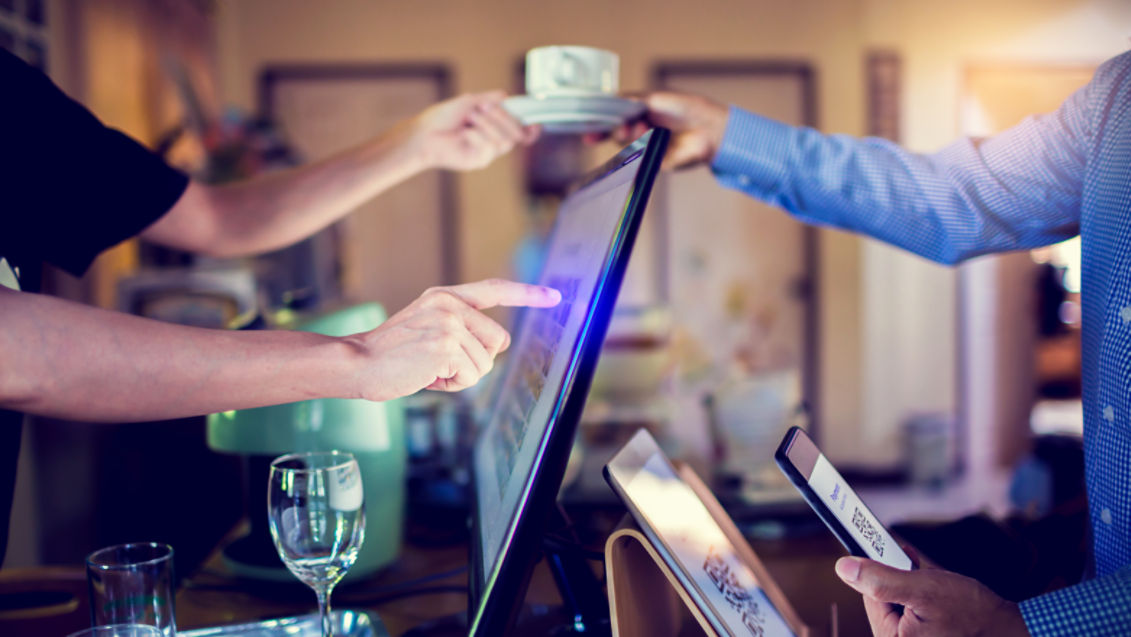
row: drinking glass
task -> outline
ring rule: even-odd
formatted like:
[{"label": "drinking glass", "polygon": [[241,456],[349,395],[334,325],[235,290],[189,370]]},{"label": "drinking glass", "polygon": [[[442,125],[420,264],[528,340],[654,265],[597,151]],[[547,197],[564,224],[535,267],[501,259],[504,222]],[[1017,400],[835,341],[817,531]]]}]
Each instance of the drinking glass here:
[{"label": "drinking glass", "polygon": [[162,637],[163,633],[156,626],[137,624],[116,624],[112,625],[97,626],[72,633],[67,637]]},{"label": "drinking glass", "polygon": [[364,538],[365,516],[360,469],[354,457],[346,452],[330,451],[291,454],[279,457],[271,463],[268,496],[268,515],[271,534],[282,561],[295,576],[313,589],[317,594],[323,637],[332,637],[329,601],[331,590],[355,561]]},{"label": "drinking glass", "polygon": [[155,626],[167,637],[175,635],[175,620],[173,574],[173,548],[165,543],[143,542],[111,546],[96,551],[87,556],[86,567],[90,599],[92,626],[131,624],[145,624]]}]

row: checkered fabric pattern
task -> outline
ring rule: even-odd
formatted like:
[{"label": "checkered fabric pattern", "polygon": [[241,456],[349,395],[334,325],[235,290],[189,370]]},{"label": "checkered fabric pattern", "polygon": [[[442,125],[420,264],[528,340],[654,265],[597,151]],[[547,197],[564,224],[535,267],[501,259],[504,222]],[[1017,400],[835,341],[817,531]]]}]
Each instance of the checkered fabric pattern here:
[{"label": "checkered fabric pattern", "polygon": [[1097,579],[1023,602],[1020,609],[1034,635],[1131,635],[1131,575],[1124,567],[1131,565],[1131,55],[1130,51],[1104,63],[1089,84],[1070,97],[1056,112],[1031,118],[990,139],[963,139],[934,154],[913,154],[886,140],[823,135],[811,129],[792,127],[734,108],[712,169],[722,184],[784,208],[803,221],[864,233],[942,263],[954,263],[986,253],[1043,246],[1081,234],[1082,254],[1084,446]]},{"label": "checkered fabric pattern", "polygon": [[1131,635],[1131,587],[1131,567],[1127,567],[1103,577],[1091,580],[1025,601],[1022,605],[1022,611],[1027,625],[1033,635],[1101,635],[1122,636]]}]

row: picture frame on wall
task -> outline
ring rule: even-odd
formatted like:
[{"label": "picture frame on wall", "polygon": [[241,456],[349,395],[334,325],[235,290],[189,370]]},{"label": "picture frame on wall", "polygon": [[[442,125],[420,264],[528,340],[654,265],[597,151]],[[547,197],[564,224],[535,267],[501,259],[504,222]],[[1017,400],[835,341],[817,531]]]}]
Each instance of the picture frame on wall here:
[{"label": "picture frame on wall", "polygon": [[[445,171],[429,171],[400,184],[365,204],[315,238],[314,257],[328,267],[338,268],[342,294],[348,301],[378,301],[390,315],[409,304],[426,288],[460,281],[459,222],[453,175]],[[270,64],[262,70],[259,85],[260,111],[275,125],[304,162],[316,161],[369,139],[453,94],[450,69],[443,63],[421,62],[417,63],[354,63]]]},{"label": "picture frame on wall", "polygon": [[872,49],[865,56],[865,69],[867,93],[867,135],[884,138],[897,143],[901,141],[901,120],[900,97],[902,90],[902,58],[897,51],[889,49]]}]

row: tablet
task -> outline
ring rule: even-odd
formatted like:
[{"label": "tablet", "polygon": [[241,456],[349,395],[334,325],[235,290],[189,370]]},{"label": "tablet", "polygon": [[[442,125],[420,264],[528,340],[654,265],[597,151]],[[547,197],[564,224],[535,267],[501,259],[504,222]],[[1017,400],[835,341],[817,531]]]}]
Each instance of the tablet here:
[{"label": "tablet", "polygon": [[759,578],[740,556],[740,552],[697,493],[684,481],[650,434],[641,428],[604,468],[606,480],[623,501],[640,528],[717,634],[735,637],[767,637],[796,636],[781,612],[770,600]]}]

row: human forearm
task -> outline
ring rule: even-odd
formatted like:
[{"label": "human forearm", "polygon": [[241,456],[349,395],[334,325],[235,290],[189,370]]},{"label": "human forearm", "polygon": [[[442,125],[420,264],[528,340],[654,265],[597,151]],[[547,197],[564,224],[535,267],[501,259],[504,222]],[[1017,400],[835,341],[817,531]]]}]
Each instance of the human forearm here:
[{"label": "human forearm", "polygon": [[81,305],[50,297],[0,289],[0,396],[0,406],[36,414],[92,421],[136,421],[179,417],[322,397],[352,397],[361,393],[357,383],[361,357],[353,346],[342,340],[304,332],[210,330],[173,325]]},{"label": "human forearm", "polygon": [[143,234],[148,239],[194,252],[223,257],[260,253],[287,246],[312,234],[336,221],[363,203],[427,168],[423,153],[411,143],[405,126],[398,126],[373,140],[315,163],[235,184],[214,186],[193,183],[172,210]]},{"label": "human forearm", "polygon": [[145,238],[170,247],[217,256],[236,256],[256,253],[283,247],[306,237],[344,216],[362,203],[422,171],[433,168],[467,170],[482,168],[512,149],[515,144],[532,142],[538,135],[538,127],[524,127],[501,108],[502,92],[463,95],[435,105],[414,117],[401,122],[374,140],[316,163],[244,183],[212,187],[193,183],[168,213],[142,233]]},{"label": "human forearm", "polygon": [[480,310],[500,305],[515,307],[552,307],[560,301],[560,293],[548,288],[499,280],[430,289],[401,311],[369,331],[338,338],[303,332],[210,330],[173,325],[0,287],[0,408],[88,421],[129,421],[162,419],[326,397],[351,398],[384,401],[425,390],[458,391],[474,384],[492,368],[495,357],[509,345],[510,335]]}]

